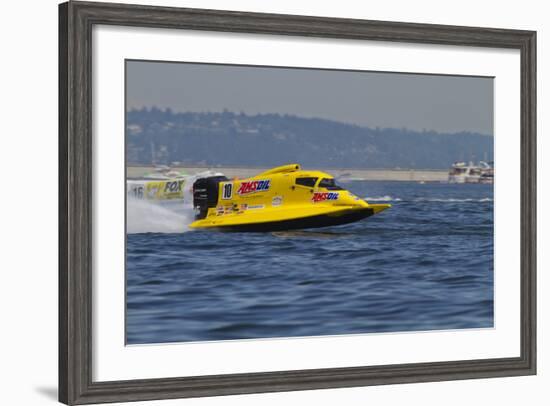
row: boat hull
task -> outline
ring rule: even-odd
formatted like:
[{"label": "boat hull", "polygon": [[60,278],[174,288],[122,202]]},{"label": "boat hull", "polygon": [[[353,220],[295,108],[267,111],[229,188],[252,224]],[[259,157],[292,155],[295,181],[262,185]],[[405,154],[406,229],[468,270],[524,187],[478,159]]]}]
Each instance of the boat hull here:
[{"label": "boat hull", "polygon": [[220,231],[241,232],[267,232],[284,231],[302,229],[319,228],[347,224],[361,220],[374,215],[375,211],[371,208],[357,210],[352,210],[340,213],[323,214],[306,217],[282,220],[254,223],[220,226],[214,228]]},{"label": "boat hull", "polygon": [[364,207],[351,207],[341,208],[329,207],[313,209],[298,212],[294,211],[282,212],[282,211],[263,214],[261,217],[254,215],[238,214],[226,219],[222,218],[213,219],[199,220],[191,224],[191,228],[198,229],[214,229],[224,231],[251,232],[262,232],[281,231],[336,226],[359,221],[385,210],[392,206],[388,204],[371,204]]}]

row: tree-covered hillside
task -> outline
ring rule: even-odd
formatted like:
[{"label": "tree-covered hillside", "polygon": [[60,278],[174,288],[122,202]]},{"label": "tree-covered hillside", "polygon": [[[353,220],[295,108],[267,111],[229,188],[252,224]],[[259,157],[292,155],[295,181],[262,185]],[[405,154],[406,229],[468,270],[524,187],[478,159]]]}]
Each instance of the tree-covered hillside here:
[{"label": "tree-covered hillside", "polygon": [[269,114],[251,116],[229,112],[215,113],[176,113],[155,108],[127,111],[127,164],[164,164],[228,166],[250,166],[267,167],[293,162],[300,163],[306,167],[347,168],[396,168],[419,169],[447,169],[455,160],[493,160],[493,137],[474,133],[441,134],[431,131],[418,132],[405,129],[383,128],[368,128],[315,118],[310,119],[287,115]]}]

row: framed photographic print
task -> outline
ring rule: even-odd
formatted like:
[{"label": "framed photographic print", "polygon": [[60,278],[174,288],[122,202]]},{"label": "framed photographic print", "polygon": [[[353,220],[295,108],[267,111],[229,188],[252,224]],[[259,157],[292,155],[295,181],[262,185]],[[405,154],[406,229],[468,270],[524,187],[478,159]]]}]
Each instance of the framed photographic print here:
[{"label": "framed photographic print", "polygon": [[60,269],[59,398],[62,403],[75,404],[237,394],[536,374],[535,88],[535,32],[527,31],[98,3],[70,2],[60,4],[60,99]]}]

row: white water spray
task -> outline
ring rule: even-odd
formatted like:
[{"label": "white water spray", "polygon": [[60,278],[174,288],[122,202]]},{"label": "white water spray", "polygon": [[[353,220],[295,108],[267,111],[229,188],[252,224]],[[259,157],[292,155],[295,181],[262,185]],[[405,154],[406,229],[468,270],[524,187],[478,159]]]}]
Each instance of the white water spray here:
[{"label": "white water spray", "polygon": [[182,233],[190,230],[188,226],[194,221],[193,198],[192,188],[195,181],[200,178],[211,176],[218,176],[222,174],[208,171],[185,177],[185,184],[184,188],[183,199],[163,200],[149,200],[133,198],[129,195],[127,199],[127,234],[144,233]]},{"label": "white water spray", "polygon": [[185,205],[180,201],[168,204],[161,204],[157,201],[151,201],[129,198],[127,201],[127,234],[142,233],[180,233],[189,231],[188,225],[193,221],[194,217],[193,209],[191,206]]}]

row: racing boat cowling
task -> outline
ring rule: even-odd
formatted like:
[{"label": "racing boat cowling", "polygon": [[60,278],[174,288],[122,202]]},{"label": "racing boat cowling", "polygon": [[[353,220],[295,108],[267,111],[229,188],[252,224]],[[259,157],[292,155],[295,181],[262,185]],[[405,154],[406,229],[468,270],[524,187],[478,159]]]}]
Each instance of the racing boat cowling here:
[{"label": "racing boat cowling", "polygon": [[391,204],[371,204],[348,191],[336,185],[333,177],[325,172],[302,170],[299,164],[291,164],[274,168],[250,178],[230,180],[224,176],[213,176],[197,179],[193,185],[193,205],[196,213],[195,220],[189,227],[196,229],[215,229],[231,231],[280,231],[333,226],[350,223],[366,218],[389,208]]}]

